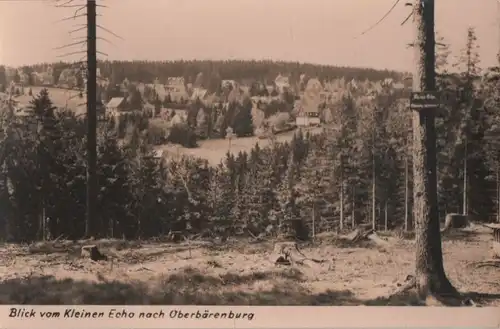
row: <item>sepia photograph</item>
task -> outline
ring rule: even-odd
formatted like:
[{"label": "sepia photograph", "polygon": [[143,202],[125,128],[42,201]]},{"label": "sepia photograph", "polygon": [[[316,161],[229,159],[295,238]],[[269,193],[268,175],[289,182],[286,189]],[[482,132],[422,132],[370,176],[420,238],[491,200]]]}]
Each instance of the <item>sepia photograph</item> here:
[{"label": "sepia photograph", "polygon": [[[0,304],[75,305],[457,306],[470,307],[500,306],[500,0],[0,0]],[[15,317],[29,316],[31,309],[11,309]],[[213,315],[206,309],[199,317]]]}]

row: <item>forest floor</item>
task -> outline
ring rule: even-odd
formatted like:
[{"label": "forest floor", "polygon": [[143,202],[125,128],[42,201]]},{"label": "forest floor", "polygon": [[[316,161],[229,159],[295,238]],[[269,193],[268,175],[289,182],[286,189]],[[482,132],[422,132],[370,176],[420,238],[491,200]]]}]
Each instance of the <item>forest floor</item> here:
[{"label": "forest floor", "polygon": [[[409,294],[399,297],[387,298],[408,275],[413,273],[415,256],[414,242],[379,232],[384,241],[384,248],[370,240],[353,243],[336,235],[326,234],[317,237],[315,243],[301,248],[306,256],[324,261],[320,263],[294,263],[290,266],[275,265],[276,255],[273,251],[273,242],[228,241],[224,244],[210,242],[192,241],[190,245],[142,241],[101,240],[92,242],[112,260],[96,262],[80,257],[81,246],[89,241],[74,242],[66,241],[28,245],[5,244],[0,246],[0,304],[206,304],[229,305],[415,305],[416,297]],[[487,228],[473,228],[452,232],[443,237],[443,249],[446,272],[452,282],[461,292],[466,293],[479,305],[500,306],[500,268],[492,266],[477,267],[474,263],[491,258],[492,234]]]}]

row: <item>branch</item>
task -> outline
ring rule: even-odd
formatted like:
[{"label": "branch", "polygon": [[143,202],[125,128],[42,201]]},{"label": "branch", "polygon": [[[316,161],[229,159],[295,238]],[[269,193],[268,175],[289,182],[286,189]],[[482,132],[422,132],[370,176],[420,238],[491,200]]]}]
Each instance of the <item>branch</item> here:
[{"label": "branch", "polygon": [[96,26],[104,31],[109,33],[114,36],[122,40],[124,39],[122,37],[118,35],[106,28],[98,24]]},{"label": "branch", "polygon": [[58,50],[74,46],[76,45],[85,44],[87,43],[87,40],[82,40],[84,41],[79,41],[69,44],[54,48],[52,49],[57,50]]}]

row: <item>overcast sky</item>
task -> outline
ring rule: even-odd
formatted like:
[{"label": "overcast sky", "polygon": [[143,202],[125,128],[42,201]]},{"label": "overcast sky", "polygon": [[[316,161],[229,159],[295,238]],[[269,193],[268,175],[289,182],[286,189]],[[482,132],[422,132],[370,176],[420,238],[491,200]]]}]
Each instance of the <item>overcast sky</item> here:
[{"label": "overcast sky", "polygon": [[[109,54],[109,59],[129,60],[136,59],[163,60],[186,59],[273,59],[337,65],[382,68],[411,71],[412,52],[405,47],[412,39],[412,22],[399,26],[411,9],[404,6],[405,0],[401,1],[390,15],[374,29],[362,36],[358,36],[382,17],[393,4],[395,0],[102,0],[97,2],[110,7],[97,9],[103,17],[98,17],[99,24],[124,38],[121,40],[100,29],[97,35],[113,41],[113,45],[98,40],[98,50]],[[79,46],[57,51],[52,49],[75,41],[68,33],[77,24],[85,24],[84,17],[68,22],[56,22],[70,15],[73,9],[55,8],[51,1],[0,0],[0,64],[19,65],[58,60],[57,56],[72,51],[83,50]],[[493,65],[500,40],[498,22],[499,14],[497,0],[436,0],[436,29],[452,46],[452,50],[457,51],[465,44],[466,30],[470,25],[476,28],[483,66]],[[78,59],[82,56],[65,57],[64,61]],[[75,37],[82,37],[84,33],[74,33]],[[75,4],[85,0],[74,0]]]}]

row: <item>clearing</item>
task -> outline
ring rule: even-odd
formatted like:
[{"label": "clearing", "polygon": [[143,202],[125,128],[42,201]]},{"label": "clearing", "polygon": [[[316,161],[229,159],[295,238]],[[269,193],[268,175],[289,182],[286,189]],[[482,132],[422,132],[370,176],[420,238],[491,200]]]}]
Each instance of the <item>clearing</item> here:
[{"label": "clearing", "polygon": [[[27,105],[32,100],[34,96],[38,95],[42,89],[47,89],[49,93],[50,98],[55,106],[60,107],[66,107],[66,106],[70,109],[74,110],[76,114],[80,114],[85,113],[86,107],[85,103],[86,101],[86,95],[83,91],[83,98],[79,98],[80,91],[76,90],[72,90],[53,87],[32,86],[30,87],[25,87],[25,94],[14,98],[15,100],[22,104]],[[31,88],[33,97],[28,95],[28,89]]]},{"label": "clearing", "polygon": [[[81,246],[89,241],[77,243],[66,241],[28,245],[0,245],[0,304],[195,304],[240,305],[415,305],[415,297],[411,295],[387,298],[414,268],[414,242],[388,234],[378,233],[384,238],[385,248],[371,240],[362,240],[355,243],[331,234],[318,236],[314,245],[302,246],[302,252],[309,257],[322,260],[322,263],[294,262],[289,266],[274,264],[277,255],[273,252],[273,242],[229,241],[225,244],[203,241],[192,241],[188,244],[107,240],[93,242],[112,260],[95,262],[80,256]],[[477,305],[500,306],[499,266],[479,266],[475,263],[491,258],[492,233],[487,229],[475,227],[450,233],[443,238],[443,249],[447,274],[453,283],[461,292],[468,293]]]},{"label": "clearing", "polygon": [[[155,147],[156,150],[162,151],[166,154],[176,156],[185,155],[205,159],[209,162],[210,165],[218,165],[221,161],[225,159],[226,155],[229,150],[232,154],[236,155],[240,152],[250,152],[257,142],[261,148],[268,146],[272,142],[268,139],[261,139],[255,136],[251,137],[235,138],[231,140],[231,147],[229,147],[229,140],[223,139],[215,139],[198,141],[198,148],[186,148],[179,145],[167,144]],[[299,130],[296,130],[276,135],[276,142],[282,143],[291,141],[294,135]],[[309,132],[312,134],[317,134],[323,131],[323,127],[316,127],[314,128],[307,128],[303,129],[304,133]]]}]

